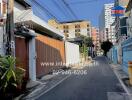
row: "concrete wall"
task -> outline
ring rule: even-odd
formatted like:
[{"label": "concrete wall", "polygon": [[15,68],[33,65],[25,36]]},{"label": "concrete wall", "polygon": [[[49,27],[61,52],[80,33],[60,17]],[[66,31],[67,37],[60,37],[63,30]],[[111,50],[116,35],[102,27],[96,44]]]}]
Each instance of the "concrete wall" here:
[{"label": "concrete wall", "polygon": [[122,44],[122,48],[123,54],[122,52],[123,57],[122,55],[122,63],[123,61],[122,65],[125,72],[126,71],[128,74],[128,62],[131,61],[132,61],[132,38],[129,38],[129,39],[123,42]]},{"label": "concrete wall", "polygon": [[80,58],[79,49],[79,45],[73,43],[67,42],[65,42],[65,46],[66,58],[66,63],[67,65],[76,64],[80,62]]},{"label": "concrete wall", "polygon": [[114,46],[112,49],[112,62],[115,64],[119,63],[118,62],[118,55],[116,54],[118,54],[117,50],[117,46]]}]

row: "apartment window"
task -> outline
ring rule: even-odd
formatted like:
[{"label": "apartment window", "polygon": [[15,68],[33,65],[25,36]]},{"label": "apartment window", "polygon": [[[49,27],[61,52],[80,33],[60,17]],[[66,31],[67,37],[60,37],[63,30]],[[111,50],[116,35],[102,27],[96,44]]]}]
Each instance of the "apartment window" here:
[{"label": "apartment window", "polygon": [[80,36],[80,33],[76,32],[78,33],[75,33],[75,36],[78,37]]},{"label": "apartment window", "polygon": [[69,31],[68,30],[64,30],[64,33],[68,33]]},{"label": "apartment window", "polygon": [[80,28],[80,25],[78,24],[74,26],[76,27],[74,28]]},{"label": "apartment window", "polygon": [[75,32],[80,32],[80,29],[75,29]]},{"label": "apartment window", "polygon": [[69,28],[68,25],[64,25],[63,27],[64,29],[68,29]]}]

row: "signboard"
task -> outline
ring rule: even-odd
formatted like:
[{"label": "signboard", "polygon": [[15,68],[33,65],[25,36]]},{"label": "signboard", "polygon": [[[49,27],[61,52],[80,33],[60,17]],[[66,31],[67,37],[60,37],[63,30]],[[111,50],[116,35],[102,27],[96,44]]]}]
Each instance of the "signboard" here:
[{"label": "signboard", "polygon": [[124,16],[125,8],[124,8],[120,6],[115,6],[117,7],[113,7],[111,10],[112,16]]}]

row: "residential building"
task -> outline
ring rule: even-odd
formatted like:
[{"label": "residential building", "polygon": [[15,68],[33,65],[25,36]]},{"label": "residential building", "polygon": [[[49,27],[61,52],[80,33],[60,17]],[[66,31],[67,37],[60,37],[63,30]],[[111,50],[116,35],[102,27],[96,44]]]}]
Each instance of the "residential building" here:
[{"label": "residential building", "polygon": [[108,40],[110,40],[112,43],[113,39],[112,41],[113,38],[110,37],[114,37],[111,35],[114,35],[110,32],[113,30],[113,26],[112,28],[111,25],[114,21],[115,19],[116,18],[112,16],[111,13],[111,8],[114,7],[114,3],[110,3],[108,4],[104,4],[104,6],[99,17],[99,27],[100,41],[102,42]]},{"label": "residential building", "polygon": [[110,27],[109,40],[110,41],[113,43],[113,46],[116,42],[115,30],[115,26],[113,25],[110,26]]},{"label": "residential building", "polygon": [[[28,79],[35,81],[37,77],[39,77],[40,74],[43,75],[50,72],[53,67],[51,67],[51,66],[47,68],[40,66],[41,62],[43,62],[47,61],[48,63],[52,61],[53,62],[61,62],[61,61],[65,63],[65,56],[64,43],[63,39],[64,37],[63,33],[62,33],[56,29],[54,29],[47,24],[47,22],[46,22],[37,16],[33,14],[33,12],[30,5],[26,2],[23,0],[14,0],[14,22],[15,26],[14,28],[15,38],[14,43],[15,41],[15,48],[14,46],[15,52],[15,56],[17,59],[16,67],[20,67],[26,70],[26,73],[25,78]],[[3,5],[1,9],[4,9],[2,13],[1,18],[2,19],[0,29],[1,34],[0,41],[0,53],[1,55],[5,55],[6,49],[6,40],[7,34],[6,36],[5,26],[6,22],[2,20],[5,19],[6,19],[7,6],[6,2],[3,2],[2,1],[4,0],[1,1],[1,5],[3,3]],[[48,43],[44,40],[49,40]],[[41,51],[40,44],[42,48],[42,50]],[[46,54],[51,54],[46,56],[45,56]],[[50,55],[50,57],[52,58],[48,59]],[[42,67],[43,69],[39,68]],[[54,69],[56,68],[55,66]],[[38,35],[38,39],[37,37]]]},{"label": "residential building", "polygon": [[96,54],[99,54],[100,52],[100,44],[99,33],[99,29],[95,27],[92,27],[92,31],[91,34],[94,46],[94,50]]},{"label": "residential building", "polygon": [[[64,63],[72,64],[79,63],[80,59],[79,54],[79,45],[75,44],[71,44],[69,43],[66,47],[64,39],[64,37],[63,33],[62,33],[58,30],[48,25],[48,23],[33,13],[32,8],[28,3],[32,2],[35,2],[33,1],[26,2],[22,0],[15,0],[14,3],[14,20],[15,28],[14,26],[15,41],[14,39],[15,45],[14,47],[15,51],[15,56],[17,60],[16,67],[20,67],[24,69],[25,69],[26,74],[25,75],[25,79],[29,79],[33,81],[36,81],[36,78],[38,78],[53,71],[54,69],[58,69],[64,67],[65,67]],[[6,44],[6,41],[2,40],[2,45],[5,46],[5,49],[3,46],[3,50],[6,51],[6,46],[4,43]],[[7,37],[4,29],[3,34],[1,30],[1,32],[3,35],[3,37]],[[72,46],[72,49],[76,49],[74,51],[72,50],[68,51],[68,48],[71,48]],[[69,60],[66,63],[66,53]],[[4,26],[5,28],[5,24],[1,24]],[[1,38],[0,40],[1,42]]]},{"label": "residential building", "polygon": [[92,27],[91,36],[93,41],[94,47],[94,51],[96,51],[97,39],[97,29],[94,27]]},{"label": "residential building", "polygon": [[132,37],[132,0],[129,0],[128,7],[127,5],[126,12],[128,17],[127,22],[127,26],[128,24],[127,29],[128,34],[127,32],[128,37]]},{"label": "residential building", "polygon": [[58,29],[65,34],[65,37],[69,39],[71,38],[75,38],[81,35],[85,36],[89,36],[90,38],[91,34],[91,22],[90,21],[80,20],[75,21],[61,22],[57,22],[56,20],[52,19],[51,18],[48,22],[48,24],[52,26],[57,29]]},{"label": "residential building", "polygon": [[[115,30],[116,42],[119,43],[123,42],[126,38],[127,40],[127,27],[126,22],[127,18],[124,13],[124,16],[119,16],[121,17],[117,16],[116,16],[114,24],[115,28]],[[124,9],[127,7],[129,0],[115,0],[115,4],[114,5],[115,7],[118,6],[124,7]]]}]

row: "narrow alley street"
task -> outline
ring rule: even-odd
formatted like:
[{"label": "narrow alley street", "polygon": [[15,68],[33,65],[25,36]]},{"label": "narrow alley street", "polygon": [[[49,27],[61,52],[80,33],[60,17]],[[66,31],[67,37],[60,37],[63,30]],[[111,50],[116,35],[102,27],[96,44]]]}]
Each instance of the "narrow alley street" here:
[{"label": "narrow alley street", "polygon": [[[50,91],[40,96],[37,100],[111,100],[110,94],[113,92],[113,93],[117,92],[119,93],[123,93],[124,91],[121,87],[121,86],[116,76],[110,67],[110,66],[105,58],[106,57],[97,57],[95,60],[96,64],[95,62],[92,66],[88,66],[85,68],[87,71],[87,75],[72,75],[67,79],[57,86]],[[115,100],[119,100],[115,98],[118,96],[114,96]],[[127,99],[122,99],[125,100],[129,100]],[[122,100],[121,98],[120,100]]]},{"label": "narrow alley street", "polygon": [[1,32],[0,41],[0,100],[132,100],[132,0],[0,0],[0,34]]}]

